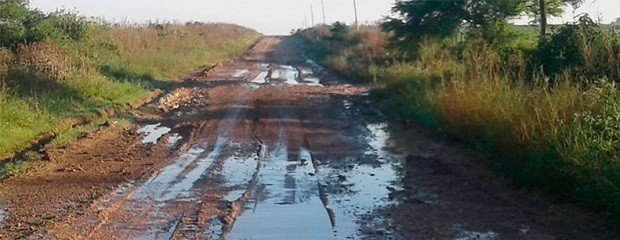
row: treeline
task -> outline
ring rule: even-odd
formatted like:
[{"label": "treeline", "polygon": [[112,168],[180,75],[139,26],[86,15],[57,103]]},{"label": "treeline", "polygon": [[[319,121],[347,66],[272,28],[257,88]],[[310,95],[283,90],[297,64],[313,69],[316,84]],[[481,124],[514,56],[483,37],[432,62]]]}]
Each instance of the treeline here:
[{"label": "treeline", "polygon": [[115,25],[84,17],[65,11],[47,13],[30,9],[26,0],[1,0],[0,5],[0,159],[4,159],[40,135],[57,129],[71,119],[100,111],[104,108],[121,108],[147,98],[155,88],[205,66],[232,59],[242,53],[260,37],[257,32],[236,25],[222,24],[189,23],[185,24],[157,23],[145,25]]},{"label": "treeline", "polygon": [[[374,81],[378,85],[373,95],[388,115],[406,123],[413,122],[441,135],[459,140],[472,148],[495,155],[493,166],[511,177],[517,185],[543,188],[555,194],[559,200],[574,202],[600,211],[614,220],[620,219],[620,92],[617,85],[620,81],[620,35],[611,28],[599,25],[586,16],[562,26],[542,31],[539,26],[513,26],[506,21],[511,17],[522,14],[539,1],[433,1],[409,0],[396,3],[393,11],[401,17],[386,20],[379,26],[365,26],[355,28],[339,23],[329,26],[324,25],[297,31],[296,36],[304,41],[310,56],[328,66],[336,72],[361,81]],[[557,8],[561,8],[567,1],[546,1]],[[557,9],[546,13],[559,14]]]}]

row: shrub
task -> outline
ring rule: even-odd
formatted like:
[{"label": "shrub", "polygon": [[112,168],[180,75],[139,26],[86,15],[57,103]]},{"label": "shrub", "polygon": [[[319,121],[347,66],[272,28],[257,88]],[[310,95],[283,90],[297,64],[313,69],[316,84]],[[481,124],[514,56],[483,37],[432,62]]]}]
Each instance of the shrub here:
[{"label": "shrub", "polygon": [[64,11],[59,11],[47,14],[36,11],[32,11],[25,22],[26,30],[26,42],[38,42],[46,40],[50,40],[54,42],[71,41],[80,41],[89,37],[92,36],[95,26],[84,18],[76,15],[76,14]]},{"label": "shrub", "polygon": [[574,81],[578,82],[585,81],[595,81],[601,78],[606,78],[620,83],[620,37],[616,33],[605,30],[588,17],[582,17],[577,24],[569,24],[557,30],[546,42],[542,43],[535,53],[534,58],[536,64],[542,66],[545,73],[552,76],[556,76],[566,72],[574,76]]},{"label": "shrub", "polygon": [[43,76],[52,81],[60,81],[64,79],[73,72],[74,67],[69,58],[53,43],[36,43],[32,44],[20,45],[17,51],[14,67],[23,71],[37,75]]},{"label": "shrub", "polygon": [[350,31],[349,26],[344,23],[337,21],[330,27],[331,37],[333,39],[338,41],[342,41],[346,40]]},{"label": "shrub", "polygon": [[28,6],[27,5],[27,1],[23,0],[2,0],[0,3],[0,47],[12,47],[15,43],[22,42],[22,44],[25,34],[25,29],[23,23],[27,18],[29,14]]},{"label": "shrub", "polygon": [[10,64],[13,62],[13,55],[9,50],[2,48],[0,48],[0,79],[2,79],[6,73]]},{"label": "shrub", "polygon": [[[337,73],[343,75],[362,81],[369,81],[374,79],[378,74],[377,67],[372,65],[386,65],[392,56],[386,47],[388,38],[388,34],[381,31],[377,26],[363,26],[357,29],[351,30],[343,23],[338,22],[331,26],[319,26],[297,32],[296,35],[306,42],[307,52],[314,59],[325,64]],[[374,69],[371,73],[370,69]]]},{"label": "shrub", "polygon": [[74,67],[69,58],[53,43],[35,43],[31,44],[25,44],[18,47],[13,61],[8,68],[6,83],[15,91],[23,95],[29,95],[33,94],[37,96],[41,94],[54,92],[60,89],[60,82],[65,79],[74,72]]},{"label": "shrub", "polygon": [[77,14],[66,11],[59,11],[47,14],[37,10],[28,10],[28,1],[22,0],[4,0],[0,2],[0,47],[14,47],[19,44],[39,42],[49,40],[56,42],[71,41],[79,41],[92,35],[92,31],[95,25],[86,20],[85,18],[77,16]]},{"label": "shrub", "polygon": [[620,216],[620,172],[620,93],[613,84],[605,83],[600,87],[593,89],[598,97],[596,106],[576,115],[559,148],[563,158],[567,160],[571,167],[565,170],[575,178],[574,194],[578,201],[601,210],[606,210],[616,216]]}]

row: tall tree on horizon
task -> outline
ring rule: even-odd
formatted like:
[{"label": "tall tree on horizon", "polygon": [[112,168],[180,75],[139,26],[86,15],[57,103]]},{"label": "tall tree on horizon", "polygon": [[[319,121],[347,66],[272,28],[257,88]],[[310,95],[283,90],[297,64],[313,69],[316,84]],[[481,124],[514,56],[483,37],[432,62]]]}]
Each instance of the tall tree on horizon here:
[{"label": "tall tree on horizon", "polygon": [[526,9],[526,13],[533,17],[535,22],[539,23],[540,29],[540,41],[545,41],[548,27],[548,20],[549,16],[559,16],[563,13],[566,6],[570,5],[574,8],[578,8],[586,0],[536,0],[528,2]]},{"label": "tall tree on horizon", "polygon": [[475,0],[447,1],[421,0],[407,0],[403,1],[397,1],[391,11],[398,16],[391,18],[386,18],[382,26],[384,29],[393,33],[396,39],[403,42],[415,40],[428,36],[435,37],[446,37],[454,34],[464,25],[472,29],[483,29],[499,22],[505,22],[508,17],[514,17],[522,14],[525,10],[527,0]]},{"label": "tall tree on horizon", "polygon": [[445,37],[453,35],[463,26],[479,30],[494,26],[498,23],[506,23],[507,19],[522,16],[531,16],[540,26],[540,37],[543,41],[547,33],[548,17],[561,15],[568,4],[577,7],[585,0],[469,0],[447,1],[425,0],[404,0],[395,2],[392,11],[397,17],[387,17],[381,27],[393,33],[397,41],[404,42],[414,41],[427,36],[438,37]]}]

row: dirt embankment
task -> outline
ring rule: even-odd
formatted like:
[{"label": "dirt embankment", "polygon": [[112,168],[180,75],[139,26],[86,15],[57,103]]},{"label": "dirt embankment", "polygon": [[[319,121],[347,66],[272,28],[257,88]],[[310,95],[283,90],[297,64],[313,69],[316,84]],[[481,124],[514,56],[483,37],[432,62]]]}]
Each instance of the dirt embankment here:
[{"label": "dirt embankment", "polygon": [[236,62],[216,67],[207,72],[196,75],[163,98],[135,112],[139,124],[129,128],[112,127],[94,134],[66,148],[49,152],[50,162],[25,174],[11,179],[0,186],[0,203],[5,208],[1,238],[97,239],[245,239],[345,239],[350,238],[393,239],[550,239],[617,238],[616,233],[608,230],[600,217],[569,205],[557,205],[541,196],[513,189],[473,156],[459,148],[433,139],[418,130],[390,128],[367,97],[368,87],[347,85],[317,65],[301,56],[290,38],[267,37]]}]

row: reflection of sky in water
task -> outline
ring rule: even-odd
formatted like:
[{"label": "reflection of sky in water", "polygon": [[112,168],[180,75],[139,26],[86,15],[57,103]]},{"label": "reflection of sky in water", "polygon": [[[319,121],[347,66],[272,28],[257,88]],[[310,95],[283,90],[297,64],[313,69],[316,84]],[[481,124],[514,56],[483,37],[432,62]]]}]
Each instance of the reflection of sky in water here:
[{"label": "reflection of sky in water", "polygon": [[236,71],[233,75],[232,77],[237,78],[243,77],[250,73],[247,69],[242,69],[244,70],[236,70]]},{"label": "reflection of sky in water", "polygon": [[231,239],[332,239],[332,226],[328,215],[319,197],[316,176],[311,176],[315,171],[312,165],[310,154],[306,149],[300,149],[299,158],[289,162],[287,145],[281,142],[262,164],[258,181],[251,200],[246,204],[243,214],[237,219],[229,236],[227,236]]},{"label": "reflection of sky in water", "polygon": [[[280,65],[258,64],[258,66],[261,71],[252,81],[253,83],[264,84],[274,84],[283,83],[287,85],[302,85],[320,87],[324,86],[320,83],[321,79],[313,75],[314,71],[308,68],[300,68],[298,69],[292,66],[288,65]],[[311,64],[313,68],[318,68],[318,65]],[[314,62],[308,59],[309,64]]]},{"label": "reflection of sky in water", "polygon": [[159,139],[164,135],[171,131],[171,129],[167,127],[158,127],[162,124],[155,124],[151,125],[147,125],[137,130],[137,133],[145,135],[145,136],[142,142],[144,144],[156,144]]},{"label": "reflection of sky in water", "polygon": [[225,178],[225,182],[224,186],[228,187],[243,186],[249,183],[257,169],[258,159],[255,157],[249,157],[245,158],[239,157],[231,157],[225,161],[222,170],[222,174]]},{"label": "reflection of sky in water", "polygon": [[[243,213],[237,220],[228,238],[233,239],[271,239],[275,238],[288,239],[328,239],[355,238],[360,236],[358,221],[360,217],[390,203],[388,198],[389,188],[398,188],[399,178],[397,172],[403,162],[403,158],[392,154],[384,150],[387,143],[388,134],[385,130],[387,124],[372,124],[367,127],[370,133],[367,138],[368,148],[365,152],[367,158],[381,159],[380,163],[372,164],[359,164],[351,163],[350,167],[336,169],[330,166],[322,166],[316,171],[313,166],[311,153],[307,149],[301,148],[295,161],[289,159],[289,150],[285,143],[281,143],[273,150],[262,164],[257,185],[252,193],[252,197],[246,205]],[[320,197],[319,182],[325,187],[324,191],[328,207],[324,206]],[[228,200],[239,197],[242,192],[232,192]],[[330,209],[334,215],[334,226],[326,208]]]},{"label": "reflection of sky in water", "polygon": [[[382,164],[359,164],[351,165],[343,169],[336,169],[328,167],[323,167],[319,170],[321,181],[325,184],[333,185],[336,180],[347,189],[340,194],[328,194],[329,207],[334,211],[336,220],[336,229],[340,238],[352,237],[359,236],[358,232],[359,228],[356,222],[360,216],[370,213],[374,210],[386,206],[391,203],[388,198],[390,191],[388,187],[395,188],[399,188],[400,181],[398,172],[405,159],[384,150],[387,144],[388,134],[385,130],[387,124],[372,124],[367,126],[371,134],[366,139],[370,148],[365,153],[366,155],[377,158]],[[375,219],[375,221],[380,221],[380,219]]]},{"label": "reflection of sky in water", "polygon": [[177,133],[174,133],[168,140],[168,147],[172,148],[173,147],[177,144],[177,142],[184,138]]}]

